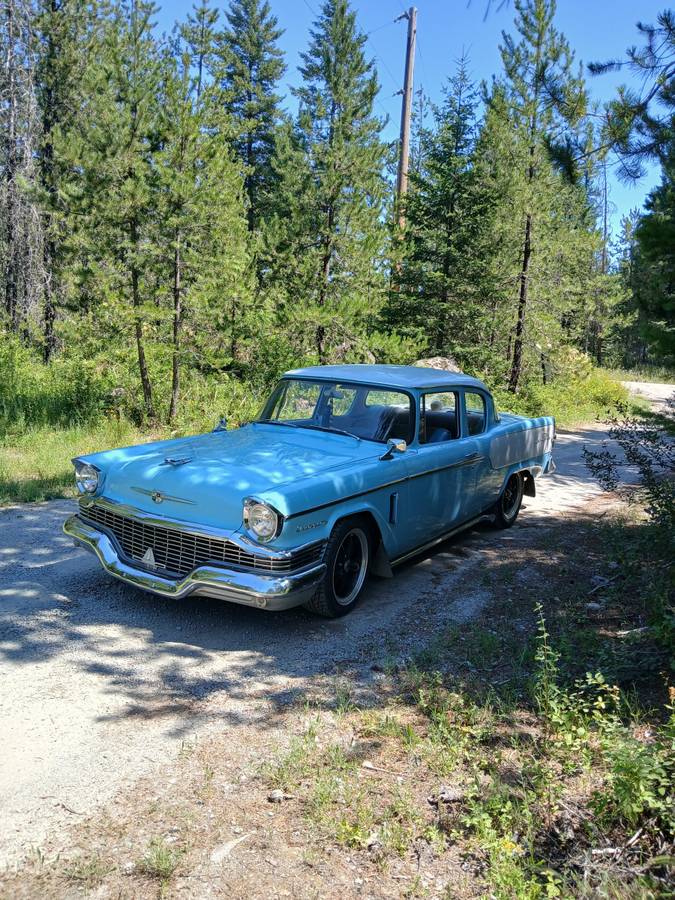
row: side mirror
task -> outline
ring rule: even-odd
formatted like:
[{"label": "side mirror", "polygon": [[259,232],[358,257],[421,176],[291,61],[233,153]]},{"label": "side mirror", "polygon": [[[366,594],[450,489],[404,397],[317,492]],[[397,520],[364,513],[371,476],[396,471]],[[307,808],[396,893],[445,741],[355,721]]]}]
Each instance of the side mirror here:
[{"label": "side mirror", "polygon": [[387,460],[392,458],[395,453],[404,453],[407,449],[407,444],[404,439],[390,438],[387,442],[387,448],[384,454],[380,458],[380,460]]},{"label": "side mirror", "polygon": [[213,431],[218,432],[227,431],[227,421],[226,417],[221,417],[221,418]]}]

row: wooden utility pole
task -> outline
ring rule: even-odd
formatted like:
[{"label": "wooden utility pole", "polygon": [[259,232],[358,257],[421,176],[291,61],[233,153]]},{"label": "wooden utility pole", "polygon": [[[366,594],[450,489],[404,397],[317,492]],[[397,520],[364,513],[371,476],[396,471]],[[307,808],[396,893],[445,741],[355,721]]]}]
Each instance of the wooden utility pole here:
[{"label": "wooden utility pole", "polygon": [[400,140],[400,152],[398,166],[396,191],[399,228],[403,228],[405,224],[405,218],[403,197],[407,193],[410,143],[410,131],[413,96],[413,82],[416,35],[416,23],[417,11],[416,7],[411,7],[408,11],[400,15],[396,21],[407,18],[408,24],[405,69],[401,117]]}]

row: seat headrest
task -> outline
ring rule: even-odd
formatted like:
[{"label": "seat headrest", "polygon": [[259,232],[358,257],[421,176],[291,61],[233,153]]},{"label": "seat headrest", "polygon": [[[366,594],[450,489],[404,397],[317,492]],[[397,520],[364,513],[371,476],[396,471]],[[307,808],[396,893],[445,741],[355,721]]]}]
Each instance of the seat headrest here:
[{"label": "seat headrest", "polygon": [[449,412],[427,412],[425,416],[425,422],[427,434],[436,429],[442,429],[448,431],[453,439],[458,436],[456,414],[448,411]]}]

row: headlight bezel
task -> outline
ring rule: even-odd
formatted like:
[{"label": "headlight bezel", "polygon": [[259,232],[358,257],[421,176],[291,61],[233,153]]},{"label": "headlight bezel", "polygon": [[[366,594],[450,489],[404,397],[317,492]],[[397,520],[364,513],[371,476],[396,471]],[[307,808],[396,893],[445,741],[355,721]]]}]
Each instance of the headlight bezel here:
[{"label": "headlight bezel", "polygon": [[[284,521],[283,515],[272,505],[255,497],[248,497],[244,499],[242,515],[243,525],[248,535],[254,540],[259,543],[264,544],[268,543],[278,537],[283,527]],[[271,526],[265,533],[260,533],[254,529],[254,524],[256,513],[256,509],[263,510],[271,517]]]},{"label": "headlight bezel", "polygon": [[102,482],[102,474],[99,468],[78,458],[72,460],[75,470],[75,481],[78,492],[82,495],[92,495],[96,493],[100,487]]}]

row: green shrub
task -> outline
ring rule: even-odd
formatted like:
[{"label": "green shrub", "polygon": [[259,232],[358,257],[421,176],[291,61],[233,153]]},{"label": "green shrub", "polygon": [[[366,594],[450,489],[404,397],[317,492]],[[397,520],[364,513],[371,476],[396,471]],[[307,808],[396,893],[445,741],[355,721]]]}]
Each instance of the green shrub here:
[{"label": "green shrub", "polygon": [[9,431],[18,432],[30,425],[68,425],[86,421],[100,413],[104,407],[107,384],[93,361],[76,358],[59,357],[49,366],[44,366],[38,357],[22,345],[16,337],[5,332],[0,334],[0,434]]},{"label": "green shrub", "polygon": [[[675,836],[675,802],[672,795],[672,787],[675,782],[675,762],[672,751],[672,744],[658,742],[644,743],[619,732],[605,751],[605,760],[609,770],[603,789],[594,795],[592,805],[602,824],[610,829],[617,821],[633,829],[639,824],[649,820],[667,835]],[[675,720],[671,719],[670,730],[675,729]]]},{"label": "green shrub", "polygon": [[524,383],[519,393],[515,395],[500,386],[494,387],[493,391],[498,409],[522,415],[534,416],[553,415],[559,426],[571,426],[603,417],[617,409],[628,401],[628,391],[603,370],[592,368],[576,374],[562,372],[547,384],[532,381]]}]

